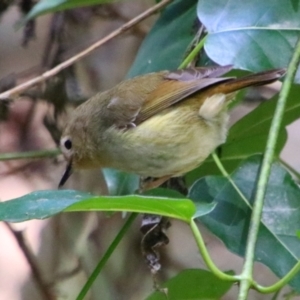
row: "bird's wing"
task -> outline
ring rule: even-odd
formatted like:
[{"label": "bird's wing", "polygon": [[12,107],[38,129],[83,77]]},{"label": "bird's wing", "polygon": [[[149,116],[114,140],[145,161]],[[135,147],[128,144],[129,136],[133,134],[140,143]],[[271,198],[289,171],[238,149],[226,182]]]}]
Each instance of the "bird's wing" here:
[{"label": "bird's wing", "polygon": [[109,97],[109,102],[107,106],[107,112],[109,112],[106,117],[108,124],[113,124],[120,128],[126,128],[137,125],[165,109],[177,103],[196,92],[202,89],[220,82],[225,82],[232,78],[215,78],[231,70],[232,66],[227,66],[223,67],[217,66],[204,68],[191,68],[183,70],[179,70],[172,72],[165,71],[158,73],[152,73],[134,78],[123,82],[115,89],[113,96]]},{"label": "bird's wing", "polygon": [[185,99],[193,94],[209,87],[212,94],[220,93],[229,94],[243,88],[255,85],[261,85],[273,82],[285,74],[285,69],[276,69],[249,75],[241,78],[235,79],[231,77],[219,77],[230,70],[233,66],[216,66],[207,68],[194,68],[169,72],[166,71],[157,73],[152,73],[131,79],[120,84],[119,87],[114,89],[113,97],[108,97],[110,101],[107,107],[107,117],[109,124],[113,124],[121,128],[128,128],[139,124],[167,108]]},{"label": "bird's wing", "polygon": [[218,76],[222,74],[221,70],[215,69],[200,68],[198,69],[194,69],[180,70],[175,72],[171,72],[165,76],[165,79],[148,95],[143,104],[143,105],[136,118],[135,123],[138,124],[144,121],[163,110],[179,102],[191,95],[203,89],[218,83],[227,81],[233,78],[216,78],[214,77],[210,78],[210,76]]},{"label": "bird's wing", "polygon": [[227,94],[231,94],[241,89],[251,86],[262,85],[271,83],[277,80],[285,74],[286,70],[284,69],[275,69],[253,74],[236,79],[231,77],[217,77],[231,70],[231,66],[227,66],[223,67],[200,68],[181,70],[169,73],[164,76],[165,79],[148,95],[139,113],[136,118],[135,123],[138,124],[165,109],[181,101],[187,97],[203,89],[209,88],[211,94],[216,94],[220,93]]}]

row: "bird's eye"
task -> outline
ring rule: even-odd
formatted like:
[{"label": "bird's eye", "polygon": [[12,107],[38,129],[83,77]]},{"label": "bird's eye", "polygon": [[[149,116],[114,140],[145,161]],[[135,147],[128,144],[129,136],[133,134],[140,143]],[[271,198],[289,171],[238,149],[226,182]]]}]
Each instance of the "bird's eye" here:
[{"label": "bird's eye", "polygon": [[69,139],[67,139],[64,143],[65,148],[68,150],[70,150],[72,147],[72,141]]}]

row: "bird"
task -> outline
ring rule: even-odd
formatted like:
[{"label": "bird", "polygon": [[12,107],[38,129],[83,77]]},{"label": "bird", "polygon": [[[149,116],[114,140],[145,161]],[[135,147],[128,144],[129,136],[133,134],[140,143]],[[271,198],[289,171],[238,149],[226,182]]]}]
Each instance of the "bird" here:
[{"label": "bird", "polygon": [[281,78],[287,72],[283,68],[270,70],[252,74],[238,78],[221,76],[229,72],[234,66],[225,66],[197,67],[171,71],[160,71],[138,76],[121,82],[113,88],[95,95],[75,109],[65,127],[60,140],[60,148],[67,162],[66,170],[61,179],[59,187],[63,186],[74,170],[97,168],[112,168],[139,175],[143,178],[156,178],[142,189],[146,190],[159,186],[170,178],[181,176],[199,166],[215,149],[226,141],[228,129],[228,105],[235,97],[237,91],[247,87],[269,84]]}]

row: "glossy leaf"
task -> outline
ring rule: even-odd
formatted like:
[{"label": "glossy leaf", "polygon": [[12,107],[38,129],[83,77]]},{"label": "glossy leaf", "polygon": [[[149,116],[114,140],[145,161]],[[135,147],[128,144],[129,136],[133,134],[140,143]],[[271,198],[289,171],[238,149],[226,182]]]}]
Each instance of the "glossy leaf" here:
[{"label": "glossy leaf", "polygon": [[106,181],[110,195],[114,196],[117,195],[124,195],[133,194],[138,190],[139,186],[139,178],[138,176],[133,174],[129,174],[124,172],[112,169],[103,169],[102,171]]},{"label": "glossy leaf", "polygon": [[[178,191],[164,188],[157,188],[155,189],[149,190],[143,193],[143,195],[148,196],[164,197],[173,198],[181,198],[185,196],[181,195]],[[202,216],[207,214],[211,212],[216,206],[216,202],[209,203],[202,201],[197,201],[197,203],[195,203],[196,207],[196,211],[194,215],[193,214],[193,218]]]},{"label": "glossy leaf", "polygon": [[[262,220],[259,232],[255,255],[255,260],[267,265],[277,276],[282,277],[295,265],[300,257],[300,242],[297,236],[297,232],[300,227],[300,208],[299,204],[300,194],[300,190],[291,177],[289,173],[277,162],[272,165],[272,170],[266,194]],[[216,208],[209,214],[200,219],[209,229],[221,239],[230,250],[244,257],[247,236],[255,191],[257,178],[261,160],[261,156],[257,155],[250,158],[243,162],[233,174],[232,178],[239,188],[249,201],[245,203],[236,192],[226,178],[219,176],[208,176],[197,181],[192,187],[189,194],[190,198],[197,202],[198,199],[209,202],[213,201],[217,202]],[[300,273],[290,283],[295,290],[300,291]]]},{"label": "glossy leaf", "polygon": [[[231,172],[238,166],[241,161],[254,154],[260,153],[264,152],[271,122],[273,117],[278,96],[275,96],[272,100],[266,101],[253,111],[241,119],[230,128],[228,137],[226,143],[220,147],[218,154],[227,171]],[[280,152],[285,144],[287,139],[287,133],[285,127],[293,122],[300,117],[300,103],[299,99],[300,89],[299,85],[294,85],[291,90],[289,96],[282,125],[280,131],[276,148],[276,155],[279,156]],[[193,182],[197,179],[208,174],[220,174],[212,158],[208,158],[199,168],[191,172],[187,176],[187,180],[190,185]]]},{"label": "glossy leaf", "polygon": [[[258,0],[243,1],[227,0],[205,0],[198,2],[197,12],[199,20],[206,26],[208,33],[205,45],[205,50],[210,59],[221,65],[232,64],[237,68],[253,71],[260,71],[274,68],[287,66],[300,33],[300,9],[294,5],[293,1],[271,0],[262,1]],[[300,73],[298,72],[296,81],[300,82]],[[299,0],[296,5],[299,6]]]},{"label": "glossy leaf", "polygon": [[92,196],[90,194],[72,190],[63,190],[59,191],[49,190],[44,190],[42,191],[36,191],[19,198],[14,199],[3,202],[0,203],[0,220],[10,222],[20,222],[33,219],[44,219],[49,217],[62,211],[67,207],[76,202]]},{"label": "glossy leaf", "polygon": [[121,197],[105,196],[91,196],[88,194],[70,190],[63,190],[59,191],[51,190],[44,190],[31,193],[19,198],[0,203],[0,221],[19,222],[34,219],[44,219],[63,211],[71,212],[72,211],[125,211],[142,213],[157,214],[179,219],[188,222],[190,221],[196,210],[192,201],[183,198],[172,198],[147,196],[131,195]]},{"label": "glossy leaf", "polygon": [[177,69],[184,58],[185,52],[187,48],[193,39],[196,32],[195,27],[197,19],[196,12],[196,0],[176,0],[164,9],[161,15],[143,42],[139,50],[135,60],[127,76],[128,77],[133,77],[138,75],[161,70],[170,69]]},{"label": "glossy leaf", "polygon": [[35,5],[27,15],[26,17],[26,21],[27,21],[40,15],[46,14],[47,13],[51,13],[68,9],[78,8],[79,7],[88,6],[106,3],[115,2],[118,0],[41,0]]},{"label": "glossy leaf", "polygon": [[183,271],[176,276],[172,278],[162,285],[162,288],[166,288],[166,292],[167,296],[162,292],[156,292],[147,298],[147,300],[166,300],[164,299],[173,300],[193,299],[202,300],[218,300],[229,290],[233,283],[221,280],[216,277],[210,272],[205,270],[197,269],[188,269]]},{"label": "glossy leaf", "polygon": [[159,197],[150,197],[134,195],[127,195],[129,196],[115,197],[95,197],[79,202],[75,203],[71,206],[64,210],[67,211],[120,211],[135,212],[142,213],[157,214],[167,216],[173,218],[180,219],[184,221],[189,222],[191,218],[195,212],[195,206],[190,200],[186,199],[179,199]]}]

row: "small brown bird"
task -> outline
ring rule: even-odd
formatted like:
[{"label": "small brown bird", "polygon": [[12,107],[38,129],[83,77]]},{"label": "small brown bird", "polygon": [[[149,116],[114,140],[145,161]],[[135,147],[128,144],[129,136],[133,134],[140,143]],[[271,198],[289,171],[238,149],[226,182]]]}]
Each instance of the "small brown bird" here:
[{"label": "small brown bird", "polygon": [[277,69],[254,74],[240,78],[224,77],[218,77],[230,71],[231,66],[198,68],[173,71],[164,71],[140,76],[126,80],[109,90],[97,94],[77,108],[74,112],[63,133],[61,140],[61,149],[68,163],[67,169],[60,182],[60,186],[64,184],[71,174],[72,169],[81,169],[107,167],[135,173],[144,177],[154,177],[158,179],[147,188],[151,188],[159,185],[171,177],[179,176],[199,166],[217,146],[225,142],[227,133],[228,123],[227,104],[234,99],[236,91],[250,86],[267,84],[275,81],[285,74],[285,69]]}]

